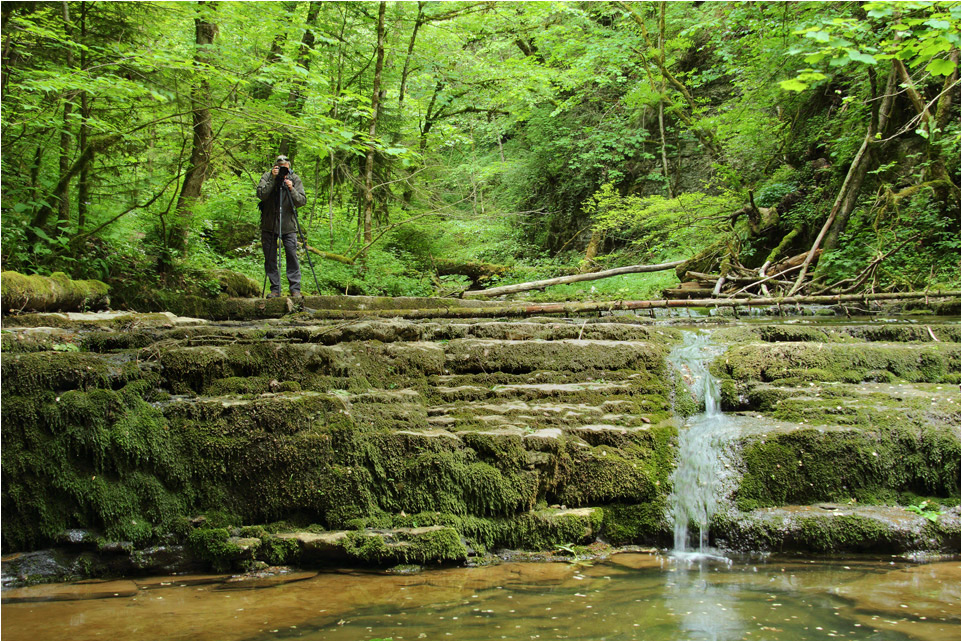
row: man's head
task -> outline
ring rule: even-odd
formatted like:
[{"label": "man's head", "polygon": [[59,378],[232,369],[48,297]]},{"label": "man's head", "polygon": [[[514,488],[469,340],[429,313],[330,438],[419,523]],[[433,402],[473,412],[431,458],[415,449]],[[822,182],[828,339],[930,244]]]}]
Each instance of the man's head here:
[{"label": "man's head", "polygon": [[289,168],[291,167],[290,160],[284,155],[279,155],[275,160],[275,166],[281,167],[281,166]]}]

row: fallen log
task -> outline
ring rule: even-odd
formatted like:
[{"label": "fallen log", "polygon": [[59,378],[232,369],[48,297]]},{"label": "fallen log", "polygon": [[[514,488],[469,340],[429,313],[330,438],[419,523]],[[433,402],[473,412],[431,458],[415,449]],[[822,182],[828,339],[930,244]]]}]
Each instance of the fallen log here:
[{"label": "fallen log", "polygon": [[109,305],[108,287],[105,283],[95,280],[72,280],[65,273],[57,272],[49,276],[33,275],[26,275],[13,271],[4,271],[0,277],[0,298],[3,314],[28,310],[44,312],[59,311],[81,311],[91,309],[100,309]]},{"label": "fallen log", "polygon": [[651,265],[641,265],[629,266],[596,272],[572,275],[499,287],[483,290],[474,290],[463,292],[462,297],[470,298],[479,297],[491,297],[531,290],[543,289],[549,286],[578,282],[602,279],[624,274],[653,272],[673,269],[686,261],[675,261],[667,263]]},{"label": "fallen log", "polygon": [[851,302],[927,300],[931,298],[962,298],[962,291],[933,291],[925,292],[801,296],[792,297],[683,299],[675,300],[649,300],[593,302],[568,302],[533,304],[506,304],[502,306],[474,307],[446,307],[415,309],[375,310],[328,310],[310,309],[311,297],[306,297],[304,312],[311,317],[329,319],[381,317],[412,319],[518,317],[557,314],[573,315],[587,313],[669,308],[758,307],[805,304],[839,304]]},{"label": "fallen log", "polygon": [[354,265],[355,261],[351,258],[346,256],[334,253],[323,251],[313,247],[306,243],[303,246],[310,252],[326,259],[340,262],[346,265]]}]

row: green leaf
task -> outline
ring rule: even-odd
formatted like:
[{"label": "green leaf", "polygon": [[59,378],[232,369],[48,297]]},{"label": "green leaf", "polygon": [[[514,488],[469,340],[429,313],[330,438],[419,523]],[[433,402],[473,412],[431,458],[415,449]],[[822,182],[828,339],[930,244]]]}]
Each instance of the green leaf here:
[{"label": "green leaf", "polygon": [[808,88],[808,84],[802,82],[797,79],[790,79],[788,80],[780,81],[780,85],[783,90],[800,92],[805,90]]},{"label": "green leaf", "polygon": [[934,76],[947,76],[952,74],[956,67],[955,63],[951,60],[939,59],[932,59],[926,67],[926,71],[927,71]]},{"label": "green leaf", "polygon": [[853,61],[860,62],[871,65],[877,64],[876,59],[872,56],[868,54],[862,53],[855,50],[848,50],[848,55],[849,59]]},{"label": "green leaf", "polygon": [[869,10],[867,15],[872,18],[880,18],[887,17],[892,15],[892,10],[887,7],[882,8],[878,8]]},{"label": "green leaf", "polygon": [[818,30],[820,31],[809,32],[805,34],[805,37],[815,40],[819,42],[829,42],[831,39],[831,35],[824,31]]}]

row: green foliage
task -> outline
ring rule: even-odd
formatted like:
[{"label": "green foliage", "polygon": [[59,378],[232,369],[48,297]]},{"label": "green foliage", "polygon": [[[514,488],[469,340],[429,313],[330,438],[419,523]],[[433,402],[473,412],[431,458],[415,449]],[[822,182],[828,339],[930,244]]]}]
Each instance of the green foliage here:
[{"label": "green foliage", "polygon": [[694,192],[683,194],[675,198],[656,196],[644,198],[632,195],[622,196],[616,193],[611,183],[607,183],[584,204],[584,211],[591,215],[596,231],[624,238],[645,255],[665,259],[692,255],[706,247],[716,234],[726,228],[726,214],[731,212],[736,203],[732,195],[713,196]]},{"label": "green foliage", "polygon": [[[5,270],[105,281],[124,303],[161,299],[161,291],[212,297],[221,292],[215,271],[227,269],[263,283],[254,185],[283,143],[310,198],[300,215],[313,247],[363,261],[350,266],[313,255],[321,293],[416,295],[453,292],[466,286],[466,276],[433,274],[437,259],[488,261],[517,267],[505,282],[575,269],[593,231],[605,232],[595,261],[611,266],[654,256],[680,258],[700,249],[702,239],[726,233],[723,218],[743,206],[749,188],[765,208],[795,188],[805,199],[779,217],[779,229],[804,226],[797,242],[811,241],[811,229],[822,222],[871,116],[872,69],[877,95],[883,67],[892,57],[906,62],[927,102],[940,93],[958,46],[959,6],[950,2],[669,4],[639,8],[650,43],[630,15],[613,3],[397,3],[388,10],[387,64],[375,136],[369,140],[373,65],[365,65],[376,33],[371,3],[185,5],[172,12],[165,3],[11,4],[5,15],[3,150],[2,264]],[[191,110],[199,104],[209,109],[213,134],[211,159],[199,201],[177,210],[193,139]],[[959,156],[955,111],[942,133],[931,122],[914,127],[929,143],[926,158],[878,159],[897,175]],[[374,244],[362,252],[363,158],[370,146],[374,152]],[[850,276],[871,254],[860,231],[850,258],[829,258],[832,275]],[[197,16],[218,25],[214,42],[198,50],[194,39]],[[66,182],[67,207],[61,214],[56,186],[72,162],[79,165]],[[824,92],[784,92],[777,81],[793,89],[824,84]],[[910,282],[918,282],[924,260],[912,260]],[[744,244],[767,255],[771,239]],[[952,278],[944,260],[933,273],[940,280]],[[316,289],[303,258],[305,292]],[[563,296],[590,296],[589,289],[568,289]],[[81,163],[83,139],[94,153]],[[595,286],[615,296],[625,287]],[[655,291],[654,286],[632,284],[633,291]]]},{"label": "green foliage", "polygon": [[[805,39],[806,45],[789,52],[804,57],[804,61],[811,65],[827,65],[833,72],[854,63],[876,67],[880,61],[895,59],[903,61],[910,67],[924,67],[925,71],[935,76],[950,76],[959,66],[944,56],[960,46],[960,7],[955,2],[896,2],[888,0],[864,3],[857,16],[844,16],[820,17],[815,24],[797,29],[795,33]],[[795,78],[780,83],[784,90],[803,91],[812,84],[830,77],[814,69],[807,69],[797,74]]]},{"label": "green foliage", "polygon": [[938,517],[944,514],[947,511],[929,508],[929,500],[923,500],[918,504],[905,506],[905,510],[919,515],[934,523],[938,522]]}]

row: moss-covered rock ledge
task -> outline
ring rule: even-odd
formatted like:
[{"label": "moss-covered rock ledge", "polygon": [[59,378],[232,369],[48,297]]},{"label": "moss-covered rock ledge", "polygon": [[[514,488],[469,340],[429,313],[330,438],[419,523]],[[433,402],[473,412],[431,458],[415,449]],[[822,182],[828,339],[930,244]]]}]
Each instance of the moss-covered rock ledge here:
[{"label": "moss-covered rock ledge", "polygon": [[109,305],[108,287],[105,283],[94,280],[72,280],[65,273],[57,272],[48,277],[37,275],[28,276],[12,271],[0,272],[0,303],[3,315],[13,312],[67,310],[71,311],[98,310]]},{"label": "moss-covered rock ledge", "polygon": [[[2,543],[4,554],[50,548],[57,553],[19,555],[17,576],[36,577],[29,567],[61,555],[68,575],[165,572],[192,564],[237,570],[266,565],[457,563],[501,549],[547,550],[591,544],[666,546],[671,544],[668,504],[680,415],[698,410],[682,378],[666,361],[682,333],[669,325],[620,317],[476,321],[412,320],[325,321],[303,315],[254,322],[217,322],[179,315],[159,314],[34,314],[5,318],[2,347]],[[711,367],[722,382],[725,406],[740,427],[730,451],[732,483],[710,536],[731,549],[897,552],[952,549],[959,537],[959,323],[927,320],[924,331],[914,324],[835,323],[823,328],[776,323],[744,327],[713,318],[707,325],[734,342]],[[926,502],[928,518],[906,510]],[[850,508],[818,509],[826,503]]]}]

